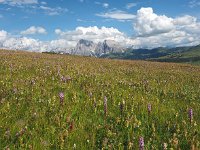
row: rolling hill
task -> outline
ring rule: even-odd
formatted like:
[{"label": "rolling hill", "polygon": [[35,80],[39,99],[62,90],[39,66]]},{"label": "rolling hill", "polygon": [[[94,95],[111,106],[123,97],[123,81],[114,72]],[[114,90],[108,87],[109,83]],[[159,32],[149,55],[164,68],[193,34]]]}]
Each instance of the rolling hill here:
[{"label": "rolling hill", "polygon": [[117,53],[112,53],[101,56],[104,58],[120,59],[139,60],[148,60],[152,61],[169,62],[189,63],[197,64],[200,63],[200,45],[196,45],[198,46],[183,47],[169,48],[165,48],[159,47],[161,48],[147,49],[129,49],[123,52]]}]

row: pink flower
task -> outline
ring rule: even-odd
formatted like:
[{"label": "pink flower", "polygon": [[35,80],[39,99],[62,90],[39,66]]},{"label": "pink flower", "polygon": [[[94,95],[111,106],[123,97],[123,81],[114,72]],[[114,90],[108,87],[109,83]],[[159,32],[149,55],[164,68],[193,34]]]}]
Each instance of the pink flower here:
[{"label": "pink flower", "polygon": [[60,105],[63,105],[64,101],[64,94],[65,93],[61,92],[59,94],[60,101]]},{"label": "pink flower", "polygon": [[188,115],[189,117],[191,123],[193,119],[193,111],[191,107],[188,112]]},{"label": "pink flower", "polygon": [[141,137],[139,139],[139,150],[144,150],[144,139],[145,138]]}]

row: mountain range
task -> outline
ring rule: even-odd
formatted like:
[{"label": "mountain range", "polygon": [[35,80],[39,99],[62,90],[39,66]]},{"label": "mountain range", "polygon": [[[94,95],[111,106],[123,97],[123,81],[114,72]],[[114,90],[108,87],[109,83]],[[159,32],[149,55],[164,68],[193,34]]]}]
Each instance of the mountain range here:
[{"label": "mountain range", "polygon": [[165,62],[178,62],[191,63],[195,63],[200,64],[200,45],[194,46],[175,47],[171,48],[165,47],[161,47],[150,49],[144,49],[140,48],[140,49],[129,48],[125,48],[118,43],[112,40],[104,40],[103,42],[95,43],[92,41],[91,41],[83,39],[79,40],[75,47],[70,50],[66,51],[52,51],[49,53],[55,53],[79,55],[87,56],[91,56],[103,58],[119,59],[140,60],[156,61]]},{"label": "mountain range", "polygon": [[76,55],[89,56],[102,57],[100,56],[108,54],[113,53],[120,53],[124,51],[125,49],[118,43],[112,40],[104,40],[103,42],[95,43],[92,41],[87,40],[83,39],[82,39],[80,40],[79,40],[75,47],[69,50],[56,50],[49,52],[52,53],[70,54]]}]

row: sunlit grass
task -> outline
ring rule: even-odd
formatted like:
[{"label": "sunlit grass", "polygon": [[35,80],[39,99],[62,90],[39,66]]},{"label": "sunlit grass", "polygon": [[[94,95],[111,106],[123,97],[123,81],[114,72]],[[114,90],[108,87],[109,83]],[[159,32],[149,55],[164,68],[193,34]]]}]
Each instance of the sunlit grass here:
[{"label": "sunlit grass", "polygon": [[[87,57],[55,55],[8,51],[1,50],[0,56],[0,149],[63,149],[147,149],[193,149],[200,149],[200,68],[196,66],[167,63],[159,63],[139,61],[125,61],[102,59],[98,59]],[[144,148],[141,143],[141,139],[144,139]]]}]

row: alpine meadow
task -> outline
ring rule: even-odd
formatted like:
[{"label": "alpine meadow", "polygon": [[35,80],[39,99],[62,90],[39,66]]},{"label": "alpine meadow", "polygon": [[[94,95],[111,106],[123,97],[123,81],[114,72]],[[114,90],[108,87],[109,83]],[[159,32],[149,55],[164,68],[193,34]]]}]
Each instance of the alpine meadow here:
[{"label": "alpine meadow", "polygon": [[200,148],[200,100],[200,67],[182,64],[136,61],[113,60],[79,56],[46,54],[14,51],[0,50],[0,113],[1,117],[0,124],[0,149],[191,149],[195,150]]},{"label": "alpine meadow", "polygon": [[200,0],[161,0],[157,1],[151,0],[0,0],[0,150],[200,150]]}]

